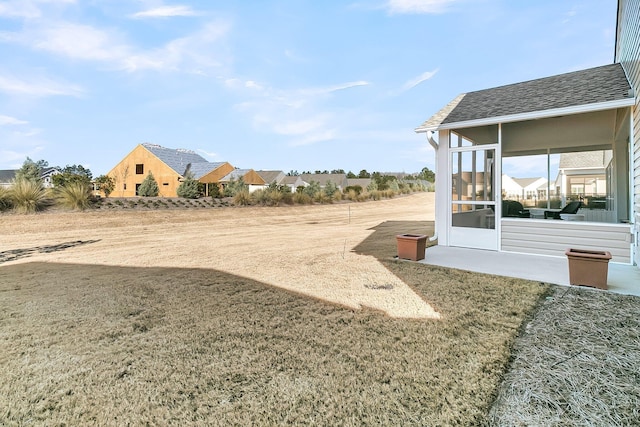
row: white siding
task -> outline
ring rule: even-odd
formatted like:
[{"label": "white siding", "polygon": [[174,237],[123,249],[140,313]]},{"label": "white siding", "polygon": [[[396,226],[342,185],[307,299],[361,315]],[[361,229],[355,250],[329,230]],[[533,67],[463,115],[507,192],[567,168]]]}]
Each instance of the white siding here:
[{"label": "white siding", "polygon": [[619,0],[617,38],[615,60],[621,63],[635,91],[636,104],[633,110],[633,160],[634,194],[634,219],[636,232],[635,255],[635,262],[640,266],[640,245],[638,241],[640,236],[640,2],[636,0]]},{"label": "white siding", "polygon": [[548,220],[502,219],[501,247],[503,251],[556,256],[564,256],[567,248],[577,248],[591,250],[603,250],[611,252],[613,262],[630,263],[630,239],[631,235],[630,224],[603,224],[573,221]]}]

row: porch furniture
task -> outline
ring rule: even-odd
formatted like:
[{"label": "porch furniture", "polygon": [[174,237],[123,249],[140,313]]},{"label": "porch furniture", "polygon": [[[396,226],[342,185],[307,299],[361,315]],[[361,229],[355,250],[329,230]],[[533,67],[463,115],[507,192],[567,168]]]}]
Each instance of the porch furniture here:
[{"label": "porch furniture", "polygon": [[580,207],[581,207],[582,203],[581,201],[573,201],[569,203],[559,211],[548,210],[544,212],[545,219],[553,218],[551,219],[562,219],[561,214],[576,214]]},{"label": "porch furniture", "polygon": [[529,210],[525,210],[523,206],[520,202],[512,200],[502,200],[502,217],[528,218],[532,217],[531,216]]}]

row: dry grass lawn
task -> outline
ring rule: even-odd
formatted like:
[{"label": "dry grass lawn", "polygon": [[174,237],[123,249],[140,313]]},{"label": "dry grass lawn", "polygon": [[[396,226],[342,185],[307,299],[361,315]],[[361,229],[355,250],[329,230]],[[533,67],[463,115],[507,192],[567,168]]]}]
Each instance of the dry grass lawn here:
[{"label": "dry grass lawn", "polygon": [[0,229],[0,424],[15,425],[143,424],[214,425],[471,425],[484,423],[509,359],[514,338],[548,287],[531,282],[475,274],[394,260],[396,233],[432,232],[433,194],[425,193],[401,198],[358,204],[272,208],[236,208],[137,212],[49,213],[32,216],[3,215]]}]

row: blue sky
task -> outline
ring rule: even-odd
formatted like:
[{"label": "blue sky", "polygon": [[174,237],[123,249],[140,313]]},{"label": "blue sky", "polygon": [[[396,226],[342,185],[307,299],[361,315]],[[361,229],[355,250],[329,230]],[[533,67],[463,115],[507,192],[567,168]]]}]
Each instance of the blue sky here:
[{"label": "blue sky", "polygon": [[[611,63],[614,55],[616,0],[375,0],[335,1],[277,0],[233,1],[101,0],[0,0],[0,169],[19,168],[27,156],[54,165],[81,164],[97,175],[105,174],[138,144],[146,141],[171,148],[190,148],[211,161],[227,161],[240,168],[310,171],[330,169],[416,172],[426,166],[433,169],[434,154],[424,136],[413,133],[415,128],[458,94]],[[536,175],[519,163],[505,164],[505,173],[518,177]]]}]

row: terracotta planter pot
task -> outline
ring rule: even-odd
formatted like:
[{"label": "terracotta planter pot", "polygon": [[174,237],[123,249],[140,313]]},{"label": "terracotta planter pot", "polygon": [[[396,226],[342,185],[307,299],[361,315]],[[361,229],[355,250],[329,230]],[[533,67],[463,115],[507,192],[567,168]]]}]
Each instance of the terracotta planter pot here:
[{"label": "terracotta planter pot", "polygon": [[609,251],[597,251],[568,248],[565,253],[568,259],[570,282],[573,285],[588,286],[606,290],[607,289],[608,263],[612,257]]},{"label": "terracotta planter pot", "polygon": [[425,258],[426,244],[427,235],[401,234],[403,235],[397,235],[397,244],[398,258],[416,261],[421,260]]}]

